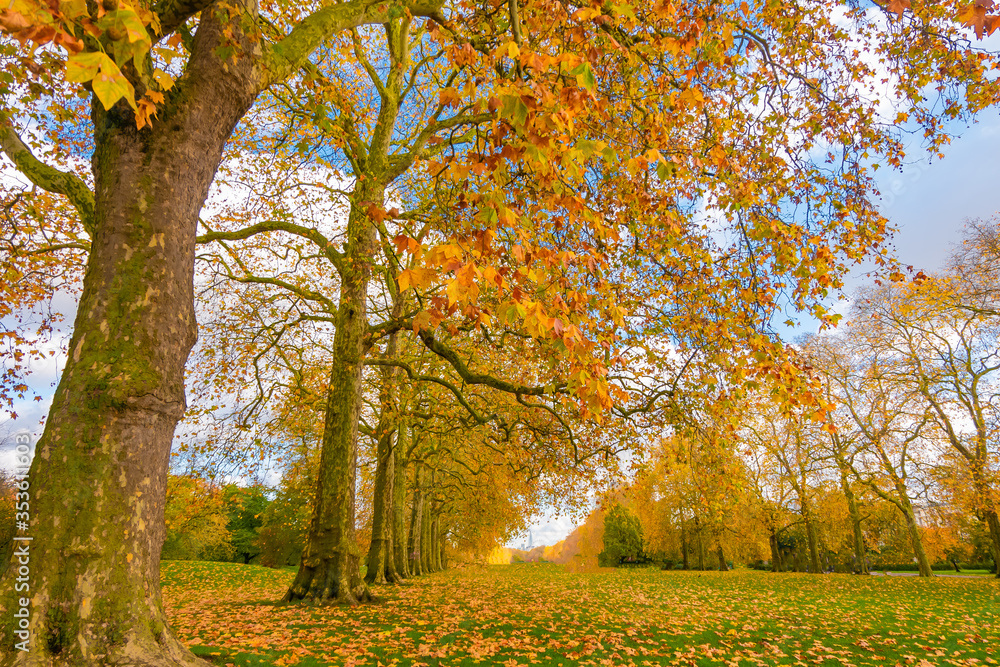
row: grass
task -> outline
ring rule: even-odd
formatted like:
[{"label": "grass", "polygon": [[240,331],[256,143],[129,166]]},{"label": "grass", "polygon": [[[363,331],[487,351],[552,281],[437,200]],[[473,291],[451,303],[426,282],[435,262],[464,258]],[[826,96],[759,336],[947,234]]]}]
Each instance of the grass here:
[{"label": "grass", "polygon": [[406,586],[379,589],[380,603],[352,609],[331,606],[275,605],[295,573],[237,564],[165,561],[162,566],[165,604],[175,630],[195,651],[221,665],[260,667],[348,665],[716,665],[838,664],[845,665],[997,665],[996,647],[1000,645],[1000,583],[993,579],[862,577],[842,575],[776,574],[743,570],[726,573],[632,570],[569,575],[559,566],[545,564],[462,569],[421,577]]}]

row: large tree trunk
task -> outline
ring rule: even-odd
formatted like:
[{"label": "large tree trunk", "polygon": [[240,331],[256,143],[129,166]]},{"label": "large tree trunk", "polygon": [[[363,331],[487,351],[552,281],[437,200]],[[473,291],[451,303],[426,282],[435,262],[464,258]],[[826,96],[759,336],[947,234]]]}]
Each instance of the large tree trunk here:
[{"label": "large tree trunk", "polygon": [[392,461],[392,469],[387,479],[387,484],[384,513],[384,533],[386,537],[384,559],[385,578],[388,583],[397,584],[401,582],[401,578],[396,569],[394,557],[394,533],[392,527],[393,515],[392,511],[394,487],[396,483],[394,471],[394,465],[395,459],[393,450],[390,454]]},{"label": "large tree trunk", "polygon": [[423,521],[424,507],[424,499],[422,486],[423,470],[423,465],[421,461],[417,461],[414,471],[413,493],[411,517],[407,545],[410,574],[415,576],[425,573],[421,566],[421,529]]},{"label": "large tree trunk", "polygon": [[681,516],[681,538],[682,564],[683,570],[690,570],[689,555],[689,549],[687,527],[686,520]]},{"label": "large tree trunk", "polygon": [[899,508],[904,517],[914,554],[918,564],[919,576],[924,577],[932,577],[933,573],[925,550],[912,506],[906,493],[905,487],[899,487],[896,494],[900,496],[900,501]]},{"label": "large tree trunk", "polygon": [[777,536],[773,526],[771,526],[769,534],[769,542],[771,554],[771,572],[781,572],[780,550],[778,545]]},{"label": "large tree trunk", "polygon": [[445,537],[448,533],[448,531],[443,531],[439,538],[438,565],[441,571],[445,570],[448,566],[445,547]]},{"label": "large tree trunk", "polygon": [[425,500],[426,507],[421,520],[419,537],[420,541],[420,554],[421,572],[428,573],[432,572],[430,561],[431,549],[432,548],[430,543],[432,516],[433,509],[432,504]]},{"label": "large tree trunk", "polygon": [[986,513],[986,521],[993,541],[992,550],[994,557],[994,567],[996,576],[1000,579],[1000,518],[995,510]]},{"label": "large tree trunk", "polygon": [[729,569],[725,557],[723,547],[721,543],[721,540],[717,538],[716,547],[718,561],[719,571],[724,572],[729,571]]},{"label": "large tree trunk", "polygon": [[435,512],[431,521],[430,530],[430,542],[431,546],[430,553],[430,561],[431,571],[435,572],[440,571],[439,558],[439,515]]},{"label": "large tree trunk", "polygon": [[850,483],[845,465],[840,468],[841,487],[847,501],[849,517],[851,522],[853,534],[853,545],[855,565],[854,570],[855,574],[868,574],[868,568],[865,550],[863,533],[861,525],[862,520],[860,511],[857,504],[857,500]]},{"label": "large tree trunk", "polygon": [[[152,126],[137,131],[135,118],[123,101],[108,111],[93,102],[94,146],[92,165],[95,183],[92,245],[65,365],[29,474],[30,518],[28,549],[29,591],[15,590],[18,567],[8,568],[0,584],[0,603],[6,618],[0,626],[0,652],[3,664],[88,664],[169,665],[200,663],[169,630],[161,605],[159,562],[164,535],[163,515],[170,448],[176,424],[185,411],[184,366],[197,336],[193,299],[194,251],[199,214],[231,132],[256,97],[252,57],[223,64],[214,53],[223,32],[214,13],[206,11],[197,30],[187,73],[167,99]],[[20,598],[30,596],[27,653],[14,648],[27,637],[11,622]]]},{"label": "large tree trunk", "polygon": [[347,241],[339,268],[341,282],[328,401],[314,509],[307,544],[297,577],[285,597],[286,601],[304,598],[325,599],[334,598],[343,603],[354,604],[359,596],[371,597],[359,574],[360,555],[355,538],[354,516],[358,422],[362,400],[362,375],[366,352],[368,286],[376,250],[377,228],[372,212],[383,212],[386,185],[393,177],[389,156],[393,134],[399,111],[407,54],[397,51],[399,44],[405,43],[409,22],[407,18],[395,23],[384,24],[390,49],[392,66],[382,93],[382,99],[364,160],[364,172],[356,175],[347,232]]},{"label": "large tree trunk", "polygon": [[993,500],[992,489],[982,473],[983,466],[974,461],[969,463],[972,470],[973,483],[977,494],[977,498],[980,508],[980,515],[987,526],[992,545],[991,551],[994,555],[996,575],[1000,579],[1000,518]]},{"label": "large tree trunk", "polygon": [[408,578],[410,574],[407,553],[407,542],[405,530],[406,481],[406,454],[402,437],[406,432],[405,426],[400,428],[394,453],[394,460],[395,470],[393,492],[393,526],[393,556],[396,572],[402,578]]},{"label": "large tree trunk", "polygon": [[379,429],[380,435],[377,446],[377,457],[373,496],[372,535],[367,560],[367,571],[365,577],[366,582],[380,585],[394,582],[386,577],[386,565],[391,559],[389,530],[391,519],[390,513],[392,504],[391,492],[394,461],[393,432],[382,432],[382,427],[388,427],[381,419]]},{"label": "large tree trunk", "polygon": [[807,515],[805,519],[805,523],[808,547],[809,555],[809,571],[814,574],[821,573],[819,556],[818,543],[815,523],[811,517]]},{"label": "large tree trunk", "polygon": [[[382,369],[381,375],[380,398],[381,410],[376,431],[378,437],[373,498],[372,536],[367,560],[368,568],[365,578],[366,582],[375,584],[398,583],[398,578],[393,561],[392,543],[393,497],[395,469],[395,451],[397,446],[396,373],[393,367]],[[388,339],[385,355],[388,360],[397,357],[398,343],[398,334],[393,332]],[[398,317],[401,312],[401,301],[397,299],[393,309],[393,316]]]},{"label": "large tree trunk", "polygon": [[698,550],[697,554],[698,558],[698,571],[705,571],[705,552],[703,536],[703,528],[697,513],[694,517],[695,528],[697,536],[697,546]]},{"label": "large tree trunk", "polygon": [[354,496],[355,492],[358,422],[362,400],[362,376],[367,328],[367,294],[375,245],[375,229],[366,211],[373,205],[382,206],[384,192],[380,184],[370,178],[360,177],[355,186],[348,225],[348,238],[341,287],[320,463],[313,510],[307,542],[296,578],[284,597],[285,602],[302,599],[333,600],[346,604],[355,604],[369,593],[360,580],[359,569],[360,555],[355,538]]}]

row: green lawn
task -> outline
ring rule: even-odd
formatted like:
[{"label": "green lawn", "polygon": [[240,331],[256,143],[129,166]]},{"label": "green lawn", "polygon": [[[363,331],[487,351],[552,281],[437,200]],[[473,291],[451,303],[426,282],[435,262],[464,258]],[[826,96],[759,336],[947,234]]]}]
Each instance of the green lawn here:
[{"label": "green lawn", "polygon": [[354,608],[275,605],[294,573],[238,564],[167,562],[163,563],[164,597],[172,624],[184,641],[220,665],[529,665],[772,665],[776,664],[885,665],[997,665],[1000,642],[1000,584],[992,578],[921,580],[915,577],[858,577],[847,575],[775,574],[742,570],[727,573],[633,570],[570,575],[554,564],[469,568],[422,577],[407,586],[379,589],[381,603]]}]

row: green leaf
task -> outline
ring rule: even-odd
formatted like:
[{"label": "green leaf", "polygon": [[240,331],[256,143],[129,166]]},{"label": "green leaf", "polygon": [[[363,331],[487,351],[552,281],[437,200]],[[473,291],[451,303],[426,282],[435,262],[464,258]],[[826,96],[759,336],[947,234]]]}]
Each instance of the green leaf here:
[{"label": "green leaf", "polygon": [[584,159],[589,159],[594,153],[603,148],[603,142],[597,142],[585,139],[581,139],[576,144],[576,149],[580,151]]},{"label": "green leaf", "polygon": [[105,62],[110,63],[117,71],[117,67],[111,59],[103,52],[82,52],[76,54],[70,55],[67,60],[65,77],[68,82],[84,83],[93,80],[98,74],[102,66]]},{"label": "green leaf", "polygon": [[611,7],[615,15],[623,16],[635,21],[637,20],[636,14],[630,5],[626,4],[613,4]]},{"label": "green leaf", "polygon": [[129,43],[145,44],[146,48],[151,47],[151,40],[145,26],[135,11],[129,8],[122,8],[108,13],[97,22],[97,26],[105,31],[114,28],[123,33]]},{"label": "green leaf", "polygon": [[131,85],[114,62],[105,56],[106,60],[101,67],[101,72],[92,80],[92,87],[95,94],[101,102],[105,109],[109,109],[119,100],[124,97],[133,109],[137,109],[134,90]]},{"label": "green leaf", "polygon": [[512,121],[514,126],[519,127],[523,127],[526,121],[528,110],[526,106],[519,96],[515,95],[503,95],[501,98],[501,114]]},{"label": "green leaf", "polygon": [[81,83],[91,82],[92,90],[101,102],[105,109],[109,109],[124,96],[133,109],[137,108],[135,100],[134,90],[117,65],[106,53],[99,52],[72,54],[67,60],[66,75],[66,81]]},{"label": "green leaf", "polygon": [[667,181],[670,177],[672,170],[670,166],[664,161],[659,161],[656,167],[657,175],[661,181]]},{"label": "green leaf", "polygon": [[574,75],[579,86],[593,93],[596,86],[596,79],[589,63],[583,62],[568,73]]}]

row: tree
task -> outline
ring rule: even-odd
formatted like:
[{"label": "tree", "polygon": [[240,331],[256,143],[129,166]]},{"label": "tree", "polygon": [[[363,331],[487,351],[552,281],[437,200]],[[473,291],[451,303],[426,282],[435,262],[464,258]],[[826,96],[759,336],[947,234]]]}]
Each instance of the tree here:
[{"label": "tree", "polygon": [[642,527],[637,516],[622,504],[616,502],[609,510],[604,520],[603,543],[604,549],[598,556],[599,565],[614,567],[626,561],[632,561],[643,556],[643,534]]},{"label": "tree", "polygon": [[[849,419],[856,435],[849,454],[839,432],[832,433],[833,457],[839,466],[846,465],[858,481],[866,485],[880,497],[896,506],[906,523],[914,558],[918,561],[920,577],[932,577],[931,565],[924,548],[912,498],[914,472],[921,462],[921,446],[925,443],[929,417],[910,387],[898,383],[896,379],[905,374],[898,358],[884,342],[865,328],[863,316],[852,320],[845,334],[846,343],[835,350],[830,346],[822,357],[815,355],[827,383],[836,387],[833,400]],[[853,501],[850,485],[841,481],[850,505]],[[859,540],[860,530],[859,525],[855,529],[855,543]],[[852,513],[857,518],[857,508]]]},{"label": "tree", "polygon": [[[56,62],[22,103],[51,105],[51,95],[70,108],[63,93],[88,90],[59,80],[92,80],[93,189],[79,174],[59,171],[37,159],[13,128],[10,110],[4,109],[0,142],[7,157],[38,187],[64,196],[75,206],[81,225],[90,234],[90,251],[68,357],[30,475],[33,492],[32,530],[48,537],[32,553],[35,601],[29,632],[48,641],[31,643],[30,660],[84,661],[101,654],[108,663],[152,664],[195,662],[168,629],[161,608],[158,577],[168,456],[174,429],[184,410],[184,364],[196,337],[192,283],[196,230],[200,211],[231,132],[261,91],[294,75],[326,37],[353,26],[380,21],[387,6],[372,1],[311,7],[276,39],[266,39],[259,29],[257,3],[217,4],[206,2],[160,2],[136,9],[116,2],[109,21],[102,24],[97,4],[89,10],[76,4],[69,14],[30,2],[5,11],[4,30],[39,41],[61,36],[71,53],[68,68]],[[155,73],[152,40],[181,58],[183,75],[172,82]],[[441,3],[416,3],[406,6],[414,15],[436,12]],[[10,608],[14,584],[9,576],[2,583],[3,606]],[[0,642],[12,657],[13,636],[5,626]],[[145,100],[155,103],[155,122],[149,121]],[[201,11],[194,36],[185,25]],[[118,65],[105,55],[108,50],[124,57]],[[16,56],[30,65],[27,47]],[[84,24],[97,29],[86,35]]]},{"label": "tree", "polygon": [[919,396],[948,446],[957,454],[969,479],[970,501],[976,515],[986,524],[995,551],[1000,552],[1000,521],[997,508],[996,435],[1000,427],[995,400],[995,388],[1000,380],[1000,357],[998,353],[998,318],[983,301],[993,298],[988,291],[965,290],[957,276],[945,274],[902,285],[887,286],[867,293],[862,310],[868,319],[865,326],[877,331],[880,342],[899,359],[898,382]]},{"label": "tree", "polygon": [[227,525],[228,519],[226,506],[220,489],[204,480],[194,476],[184,475],[172,475],[168,478],[165,511],[165,522],[166,534],[162,554],[163,559],[192,560],[206,558],[214,554],[231,554],[230,535]]},{"label": "tree", "polygon": [[266,491],[261,486],[241,487],[230,483],[223,488],[223,497],[229,518],[226,528],[230,535],[230,543],[237,556],[243,559],[244,564],[248,564],[262,552],[259,531],[263,524],[263,515],[270,504]]},{"label": "tree", "polygon": [[[52,4],[21,0],[4,11],[1,26],[24,45],[11,49],[15,83],[25,89],[13,109],[3,108],[0,147],[32,183],[69,201],[91,239],[68,359],[32,469],[34,531],[48,536],[33,553],[37,600],[30,631],[52,639],[18,660],[73,661],[104,654],[107,663],[152,664],[193,661],[167,629],[156,591],[170,440],[184,409],[184,365],[196,337],[192,280],[198,215],[234,128],[261,93],[309,69],[310,57],[329,37],[354,26],[433,16],[434,36],[483,77],[483,83],[444,94],[493,103],[495,122],[474,151],[425,165],[437,188],[461,183],[471,171],[465,214],[437,221],[443,235],[469,230],[474,221],[511,233],[510,254],[466,246],[423,256],[432,278],[444,276],[458,299],[440,299],[425,310],[430,325],[473,304],[473,290],[458,295],[455,288],[503,277],[505,315],[569,357],[570,385],[588,416],[612,405],[601,353],[615,343],[625,315],[606,279],[609,271],[654,272],[654,298],[640,290],[623,295],[639,319],[666,304],[706,306],[671,314],[665,330],[690,333],[691,340],[738,341],[765,358],[757,370],[780,376],[781,345],[760,335],[759,313],[772,313],[786,284],[796,305],[823,316],[821,299],[851,261],[879,249],[885,228],[864,192],[870,155],[898,164],[902,149],[857,91],[882,80],[855,52],[859,43],[886,63],[911,118],[927,128],[932,146],[944,140],[935,110],[951,118],[993,103],[997,83],[986,76],[994,57],[963,45],[963,22],[990,33],[982,12],[956,22],[952,2],[888,11],[888,28],[848,3],[856,34],[849,42],[837,2],[746,8],[737,13],[717,5],[625,3],[610,11],[545,0],[510,2],[505,13],[459,0],[356,1],[315,6],[187,1]],[[92,185],[71,165],[65,172],[39,160],[14,127],[38,119],[51,140],[66,127],[93,142]],[[331,424],[340,419],[338,463],[351,477],[350,447],[356,405],[347,398],[359,378],[344,368],[342,395],[327,406]],[[732,251],[714,252],[714,242],[685,211],[700,199],[725,213],[740,239]],[[345,363],[357,362],[362,302],[341,302],[347,320],[336,332]],[[343,542],[349,511],[323,507],[316,528]],[[353,214],[352,244],[368,246],[367,211]],[[820,139],[836,145],[828,166],[811,162]],[[618,264],[604,255],[632,243],[645,250]],[[358,201],[378,201],[379,187],[367,181],[356,192]],[[553,233],[565,249],[554,255],[550,234],[532,234],[536,225]],[[367,257],[348,290],[366,283]],[[7,576],[0,593],[9,607],[13,588]],[[779,99],[762,114],[754,100]],[[315,573],[328,552],[307,559]],[[5,628],[0,644],[7,650],[14,639]],[[341,497],[348,485],[329,479]],[[566,279],[562,290],[539,289]],[[103,591],[99,604],[87,591]],[[827,213],[816,220],[814,203]]]}]

